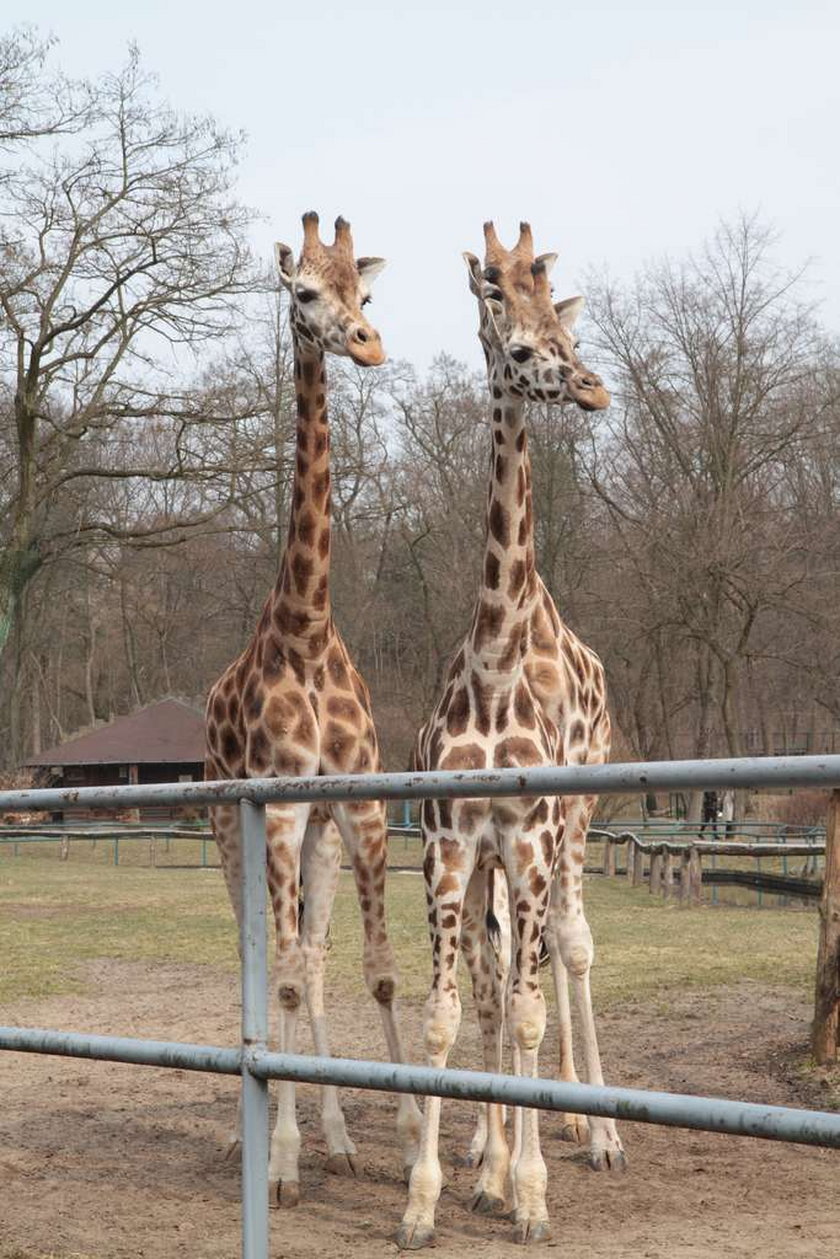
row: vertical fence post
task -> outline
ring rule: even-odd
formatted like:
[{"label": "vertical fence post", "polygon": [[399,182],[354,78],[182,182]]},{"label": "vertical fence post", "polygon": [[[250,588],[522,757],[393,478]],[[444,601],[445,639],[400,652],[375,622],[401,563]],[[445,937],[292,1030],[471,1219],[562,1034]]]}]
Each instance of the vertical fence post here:
[{"label": "vertical fence post", "polygon": [[242,841],[242,912],[241,916],[242,1016],[242,1227],[243,1259],[268,1259],[269,1217],[268,1186],[269,1132],[268,1083],[255,1077],[249,1069],[249,1056],[252,1051],[265,1048],[268,1032],[266,912],[266,834],[265,807],[242,799],[240,806]]},{"label": "vertical fence post", "polygon": [[626,854],[625,875],[628,881],[632,884],[634,876],[635,868],[634,851],[635,853],[635,841],[632,837],[628,837],[625,849]]},{"label": "vertical fence post", "polygon": [[688,848],[683,848],[680,853],[680,883],[679,896],[680,902],[684,904],[688,903],[690,895],[690,881],[689,868],[690,854]]},{"label": "vertical fence post", "polygon": [[604,843],[603,866],[603,873],[607,876],[614,876],[616,872],[616,846],[614,842],[611,838],[607,838]]},{"label": "vertical fence post", "polygon": [[688,874],[689,878],[689,899],[691,904],[699,904],[702,898],[702,858],[698,849],[692,845],[689,850]]},{"label": "vertical fence post", "polygon": [[651,894],[660,894],[662,890],[662,866],[663,858],[661,846],[657,846],[651,849],[650,856],[650,875],[649,890]]},{"label": "vertical fence post", "polygon": [[826,830],[825,864],[823,890],[820,909],[820,934],[816,975],[815,1010],[812,1033],[812,1046],[814,1058],[818,1064],[828,1064],[836,1061],[840,1050],[840,790],[836,789],[831,793]]},{"label": "vertical fence post", "polygon": [[644,849],[641,844],[634,844],[633,855],[633,868],[632,885],[637,886],[643,883],[644,879]]},{"label": "vertical fence post", "polygon": [[666,841],[664,860],[663,885],[663,895],[666,899],[674,897],[674,852]]}]

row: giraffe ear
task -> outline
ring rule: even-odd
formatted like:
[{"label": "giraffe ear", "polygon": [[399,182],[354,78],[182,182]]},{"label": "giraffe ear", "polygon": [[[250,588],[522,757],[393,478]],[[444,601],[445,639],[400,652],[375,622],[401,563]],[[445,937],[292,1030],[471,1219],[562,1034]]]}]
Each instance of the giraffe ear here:
[{"label": "giraffe ear", "polygon": [[468,268],[470,291],[477,297],[481,298],[483,295],[483,280],[481,264],[477,256],[469,252],[464,251],[463,256]]},{"label": "giraffe ear", "polygon": [[296,274],[296,267],[292,249],[287,245],[277,242],[275,246],[275,256],[281,281],[286,288],[290,288]]},{"label": "giraffe ear", "polygon": [[539,255],[535,260],[535,264],[541,264],[545,267],[546,275],[550,273],[557,261],[558,255],[556,252],[549,252]]},{"label": "giraffe ear", "polygon": [[356,260],[357,271],[362,279],[368,287],[384,268],[386,265],[386,259],[375,257],[361,257]]},{"label": "giraffe ear", "polygon": [[554,303],[554,308],[561,324],[568,331],[572,330],[585,304],[585,300],[581,295]]}]

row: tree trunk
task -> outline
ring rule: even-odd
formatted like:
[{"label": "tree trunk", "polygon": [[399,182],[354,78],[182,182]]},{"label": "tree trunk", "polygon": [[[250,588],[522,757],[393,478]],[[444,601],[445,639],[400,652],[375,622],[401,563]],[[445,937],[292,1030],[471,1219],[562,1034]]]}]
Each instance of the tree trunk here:
[{"label": "tree trunk", "polygon": [[[699,706],[697,732],[694,749],[694,755],[698,760],[708,757],[712,742],[711,718],[715,708],[715,660],[710,650],[703,645],[698,656],[696,669],[698,698]],[[687,821],[696,824],[701,823],[703,790],[693,790],[688,794],[687,813]]]},{"label": "tree trunk", "polygon": [[812,1032],[812,1051],[817,1063],[823,1065],[836,1062],[840,1048],[840,790],[834,789],[831,794],[826,830],[826,848],[824,882],[820,911],[820,935],[816,975],[815,1010]]}]

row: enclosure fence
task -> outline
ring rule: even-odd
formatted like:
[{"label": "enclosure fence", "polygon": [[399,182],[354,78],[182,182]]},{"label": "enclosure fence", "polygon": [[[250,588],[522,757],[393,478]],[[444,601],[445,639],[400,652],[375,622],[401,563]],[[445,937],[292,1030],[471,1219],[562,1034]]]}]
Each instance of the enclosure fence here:
[{"label": "enclosure fence", "polygon": [[81,808],[126,808],[155,805],[239,803],[243,830],[243,912],[241,947],[242,1022],[240,1046],[233,1048],[15,1027],[0,1027],[1,1049],[240,1075],[242,1093],[242,1259],[269,1259],[268,1155],[269,1151],[268,1080],[275,1079],[500,1103],[840,1148],[840,1114],[634,1089],[603,1087],[486,1073],[268,1052],[266,805],[275,802],[431,799],[622,793],[757,787],[818,787],[832,789],[832,815],[828,824],[820,971],[817,978],[817,1008],[826,1013],[836,1042],[840,983],[840,905],[828,900],[840,883],[837,832],[840,756],[811,756],[487,770],[248,780],[95,788],[0,791],[0,812]]}]

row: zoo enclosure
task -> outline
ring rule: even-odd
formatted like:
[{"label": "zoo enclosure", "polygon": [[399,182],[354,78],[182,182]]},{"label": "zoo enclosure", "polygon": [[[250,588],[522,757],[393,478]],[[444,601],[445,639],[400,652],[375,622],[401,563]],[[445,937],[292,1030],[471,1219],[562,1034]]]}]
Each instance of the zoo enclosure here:
[{"label": "zoo enclosure", "polygon": [[831,756],[467,771],[252,780],[101,788],[28,790],[0,793],[0,811],[78,807],[131,807],[135,805],[239,803],[243,824],[242,1041],[238,1049],[12,1027],[0,1028],[0,1048],[241,1075],[242,1085],[242,1252],[244,1259],[268,1259],[268,1080],[272,1078],[505,1103],[840,1148],[840,1115],[633,1089],[610,1088],[492,1074],[268,1052],[268,985],[265,844],[265,806],[273,801],[308,802],[317,800],[453,798],[622,793],[633,791],[774,785],[792,787],[817,786],[833,788],[827,831],[820,948],[816,986],[814,1049],[823,1062],[837,1056],[840,994],[840,756]]}]

